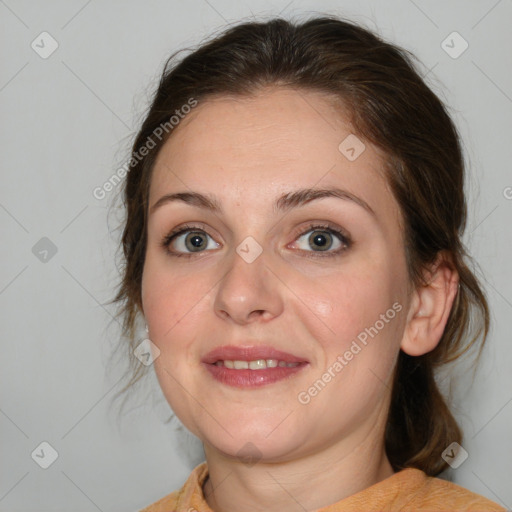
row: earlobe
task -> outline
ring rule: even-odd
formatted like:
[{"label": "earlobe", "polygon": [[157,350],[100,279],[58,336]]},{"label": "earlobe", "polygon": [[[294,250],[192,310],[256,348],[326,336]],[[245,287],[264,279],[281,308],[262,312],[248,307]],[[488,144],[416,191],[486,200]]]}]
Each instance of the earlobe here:
[{"label": "earlobe", "polygon": [[419,287],[413,292],[407,322],[401,344],[401,349],[410,356],[417,356],[425,354],[433,350],[438,344],[443,334],[458,290],[459,277],[450,260],[446,255],[442,254],[438,258],[436,262],[428,273],[427,284]]}]

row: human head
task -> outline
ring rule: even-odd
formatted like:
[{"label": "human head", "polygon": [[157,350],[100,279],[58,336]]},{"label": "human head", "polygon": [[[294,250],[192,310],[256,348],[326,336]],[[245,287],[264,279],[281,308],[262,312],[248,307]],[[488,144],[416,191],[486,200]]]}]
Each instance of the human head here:
[{"label": "human head", "polygon": [[[484,339],[487,331],[488,315],[486,301],[476,279],[466,264],[467,258],[461,239],[466,222],[466,205],[464,197],[464,164],[457,132],[442,103],[424,83],[406,53],[358,26],[335,18],[323,17],[297,25],[279,19],[264,23],[247,23],[231,28],[224,34],[204,45],[174,66],[167,64],[152,104],[133,145],[133,154],[139,155],[150,137],[156,144],[143,158],[134,160],[127,177],[124,193],[127,216],[122,240],[126,264],[122,282],[116,300],[123,302],[124,326],[133,350],[138,341],[133,338],[136,316],[142,309],[141,288],[147,244],[147,209],[153,168],[162,147],[173,134],[172,128],[159,139],[154,136],[155,131],[193,99],[200,105],[214,98],[231,97],[247,98],[268,86],[288,87],[301,91],[316,91],[338,98],[358,138],[375,146],[385,157],[384,168],[387,181],[399,206],[403,222],[404,252],[411,289],[423,286],[430,267],[443,255],[459,276],[460,286],[443,334],[435,349],[423,355],[412,356],[400,351],[396,369],[386,433],[386,452],[395,469],[410,466],[417,467],[432,475],[438,474],[445,466],[440,454],[449,443],[460,440],[461,434],[438,389],[433,377],[435,368],[455,358],[477,340],[479,332],[470,333],[471,312],[480,318]],[[143,368],[137,364],[132,382],[136,381]]]}]

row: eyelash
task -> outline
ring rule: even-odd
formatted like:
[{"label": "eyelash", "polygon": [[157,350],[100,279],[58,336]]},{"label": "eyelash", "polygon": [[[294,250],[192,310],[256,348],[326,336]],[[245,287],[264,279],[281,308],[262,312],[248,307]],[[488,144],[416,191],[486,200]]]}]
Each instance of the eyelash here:
[{"label": "eyelash", "polygon": [[[331,233],[337,237],[343,246],[335,251],[300,251],[307,253],[305,257],[317,258],[321,258],[338,256],[352,246],[352,241],[348,235],[329,223],[320,224],[316,223],[311,223],[306,229],[302,228],[301,230],[294,234],[294,240],[300,238],[311,231],[322,230]],[[192,231],[200,231],[211,237],[204,229],[198,226],[185,224],[165,235],[161,241],[161,245],[171,257],[192,257],[196,253],[188,253],[174,252],[169,250],[169,246],[174,239],[183,234]]]}]

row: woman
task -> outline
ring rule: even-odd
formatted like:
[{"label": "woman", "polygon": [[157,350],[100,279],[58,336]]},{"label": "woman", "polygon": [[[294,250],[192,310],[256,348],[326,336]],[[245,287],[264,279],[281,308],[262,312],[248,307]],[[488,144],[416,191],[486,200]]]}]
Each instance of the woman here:
[{"label": "woman", "polygon": [[[435,476],[443,470],[463,462],[462,434],[434,380],[434,369],[486,339],[489,317],[485,296],[469,267],[461,239],[466,217],[463,162],[457,132],[440,100],[427,88],[404,51],[356,25],[329,16],[294,25],[281,19],[235,26],[165,70],[152,104],[135,141],[124,193],[127,215],[122,239],[126,265],[117,300],[123,304],[124,325],[135,349],[134,329],[140,313],[147,324],[156,374],[167,401],[185,426],[203,442],[207,462],[195,468],[183,488],[148,507],[144,511],[366,510],[505,510],[496,503]],[[470,321],[480,329],[470,333]]]}]

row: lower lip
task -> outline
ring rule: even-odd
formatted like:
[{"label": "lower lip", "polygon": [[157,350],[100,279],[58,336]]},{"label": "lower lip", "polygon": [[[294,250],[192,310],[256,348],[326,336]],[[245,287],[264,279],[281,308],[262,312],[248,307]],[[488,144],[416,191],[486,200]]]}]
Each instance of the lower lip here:
[{"label": "lower lip", "polygon": [[243,369],[238,370],[226,368],[225,366],[218,366],[214,364],[207,364],[203,363],[207,369],[216,380],[222,383],[230,386],[242,388],[262,386],[286,379],[296,374],[306,367],[309,363],[302,363],[293,367],[280,367],[261,369],[257,370]]}]

